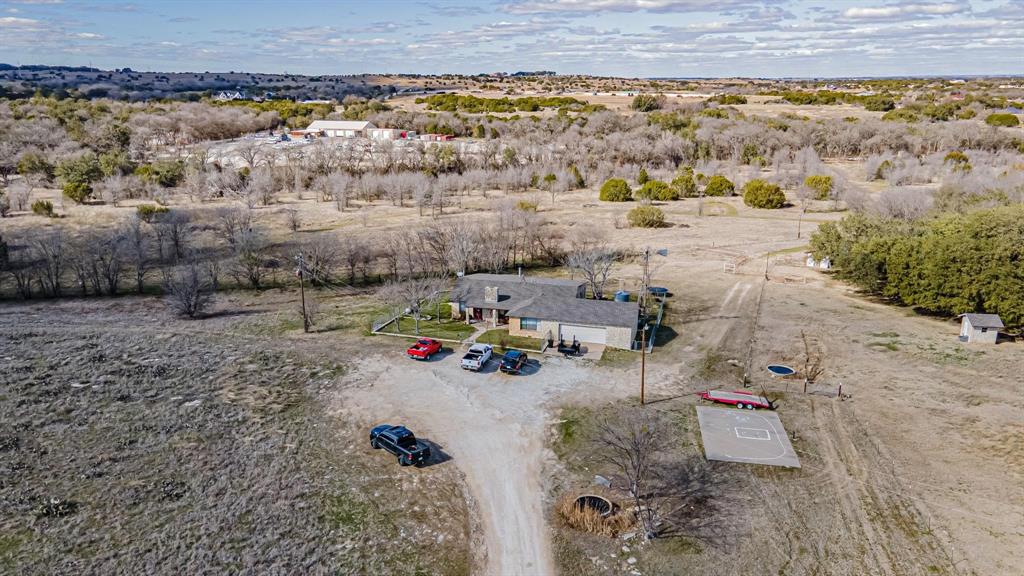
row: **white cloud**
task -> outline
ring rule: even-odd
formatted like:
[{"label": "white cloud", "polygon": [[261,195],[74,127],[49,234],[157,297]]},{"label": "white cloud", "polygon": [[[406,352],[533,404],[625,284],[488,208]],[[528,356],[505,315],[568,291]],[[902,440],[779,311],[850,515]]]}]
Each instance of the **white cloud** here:
[{"label": "white cloud", "polygon": [[715,3],[704,0],[540,0],[515,0],[503,6],[505,10],[512,13],[526,14],[533,13],[555,13],[578,14],[605,12],[718,12],[731,9],[760,7],[765,3],[751,0],[719,0]]},{"label": "white cloud", "polygon": [[34,27],[42,24],[37,20],[27,18],[13,17],[0,17],[0,27],[19,28],[23,28]]},{"label": "white cloud", "polygon": [[878,7],[854,7],[843,11],[843,17],[850,19],[886,19],[901,16],[940,16],[956,14],[970,10],[969,6],[963,4],[948,2],[943,3],[886,5]]}]

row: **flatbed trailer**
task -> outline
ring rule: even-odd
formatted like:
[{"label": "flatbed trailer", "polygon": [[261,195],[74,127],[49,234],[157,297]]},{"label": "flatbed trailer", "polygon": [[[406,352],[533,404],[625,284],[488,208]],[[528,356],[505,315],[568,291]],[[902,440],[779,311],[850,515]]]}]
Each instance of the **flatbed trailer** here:
[{"label": "flatbed trailer", "polygon": [[766,398],[746,391],[733,391],[709,390],[699,394],[702,400],[706,400],[718,403],[734,405],[738,408],[743,409],[752,409],[757,408],[774,409],[774,403]]}]

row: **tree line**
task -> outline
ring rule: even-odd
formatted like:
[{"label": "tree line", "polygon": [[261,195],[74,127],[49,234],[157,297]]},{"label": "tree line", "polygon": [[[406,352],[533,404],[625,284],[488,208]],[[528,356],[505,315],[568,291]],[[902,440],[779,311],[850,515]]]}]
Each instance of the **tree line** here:
[{"label": "tree line", "polygon": [[853,214],[836,223],[823,223],[812,237],[811,245],[815,258],[830,257],[838,275],[869,293],[929,312],[950,315],[972,312],[997,313],[1008,327],[1024,327],[1024,206],[1017,204],[970,211],[965,214],[952,212],[911,220],[868,214]]}]

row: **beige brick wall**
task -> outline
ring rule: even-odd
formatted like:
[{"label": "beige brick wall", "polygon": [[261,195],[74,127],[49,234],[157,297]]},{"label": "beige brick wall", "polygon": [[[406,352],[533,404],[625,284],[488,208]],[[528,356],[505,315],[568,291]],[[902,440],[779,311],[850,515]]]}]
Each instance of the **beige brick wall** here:
[{"label": "beige brick wall", "polygon": [[[552,321],[540,321],[537,330],[521,330],[519,318],[509,318],[509,334],[515,336],[521,336],[542,339],[550,336],[557,344],[559,333],[559,323]],[[606,327],[606,341],[608,346],[630,350],[635,333],[628,328],[620,327]]]},{"label": "beige brick wall", "polygon": [[510,335],[536,338],[543,339],[550,337],[557,342],[559,322],[550,321],[539,321],[537,330],[523,330],[520,326],[520,318],[509,317],[509,329]]},{"label": "beige brick wall", "polygon": [[606,330],[606,345],[617,348],[630,349],[634,335],[634,331],[628,328],[620,327],[608,327]]}]

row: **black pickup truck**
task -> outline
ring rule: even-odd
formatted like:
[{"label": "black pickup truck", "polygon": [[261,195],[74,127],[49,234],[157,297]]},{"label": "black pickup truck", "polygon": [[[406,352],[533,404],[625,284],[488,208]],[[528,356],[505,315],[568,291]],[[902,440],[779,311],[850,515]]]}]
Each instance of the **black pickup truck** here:
[{"label": "black pickup truck", "polygon": [[418,467],[423,465],[430,457],[430,447],[418,440],[412,432],[403,426],[394,426],[387,424],[375,426],[370,432],[370,441],[372,448],[385,450],[396,456],[400,465],[405,466],[414,465]]}]

